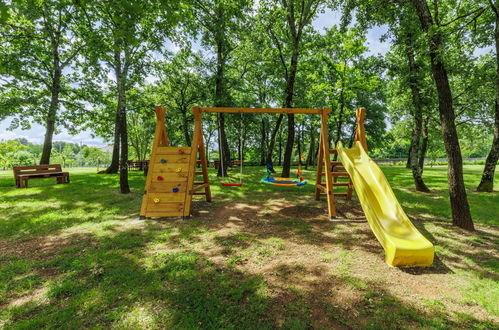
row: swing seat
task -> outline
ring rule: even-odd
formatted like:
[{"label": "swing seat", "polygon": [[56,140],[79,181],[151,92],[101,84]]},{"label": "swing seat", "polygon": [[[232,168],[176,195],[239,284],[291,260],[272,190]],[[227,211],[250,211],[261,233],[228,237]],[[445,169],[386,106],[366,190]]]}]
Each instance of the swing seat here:
[{"label": "swing seat", "polygon": [[274,177],[266,177],[261,180],[263,183],[270,184],[274,186],[287,187],[299,187],[307,184],[307,181],[305,180],[300,181],[299,179],[286,178]]},{"label": "swing seat", "polygon": [[221,184],[222,186],[233,187],[240,187],[244,184],[242,183],[226,183],[222,182]]}]

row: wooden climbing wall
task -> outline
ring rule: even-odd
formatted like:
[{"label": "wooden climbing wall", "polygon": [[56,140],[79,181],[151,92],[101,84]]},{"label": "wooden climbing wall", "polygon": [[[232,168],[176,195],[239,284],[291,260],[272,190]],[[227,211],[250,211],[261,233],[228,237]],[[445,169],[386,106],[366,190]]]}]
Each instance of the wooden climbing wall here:
[{"label": "wooden climbing wall", "polygon": [[[195,125],[193,137],[193,147],[169,147],[164,120],[165,112],[163,107],[156,107],[157,124],[153,143],[144,193],[140,214],[141,218],[154,217],[181,217],[185,218],[190,217],[192,196],[202,194],[206,196],[207,201],[211,201],[211,193],[208,180],[207,167],[201,130],[200,111],[195,112]],[[199,182],[194,181],[195,175],[203,175],[203,181]],[[196,171],[197,165],[201,167],[200,171]],[[196,159],[199,153],[201,160]]]},{"label": "wooden climbing wall", "polygon": [[190,159],[191,147],[158,147],[155,153],[151,155],[149,166],[148,175],[149,187],[146,191],[144,198],[146,203],[144,216],[149,217],[178,217],[183,216],[184,210],[185,200],[189,191],[187,184],[190,168],[191,168]]}]

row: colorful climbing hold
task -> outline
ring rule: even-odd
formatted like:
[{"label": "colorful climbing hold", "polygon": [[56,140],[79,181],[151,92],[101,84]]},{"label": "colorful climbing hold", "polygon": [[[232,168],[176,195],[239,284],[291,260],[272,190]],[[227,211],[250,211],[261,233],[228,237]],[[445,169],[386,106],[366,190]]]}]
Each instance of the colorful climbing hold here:
[{"label": "colorful climbing hold", "polygon": [[177,193],[179,190],[179,188],[176,188],[176,187],[172,189],[173,194],[174,193]]},{"label": "colorful climbing hold", "polygon": [[154,203],[159,203],[160,202],[159,198],[155,198],[153,199]]},{"label": "colorful climbing hold", "polygon": [[175,172],[180,173],[182,170],[182,168],[176,168]]},{"label": "colorful climbing hold", "polygon": [[165,179],[161,176],[158,176],[157,179],[158,181],[162,181]]},{"label": "colorful climbing hold", "polygon": [[164,163],[162,164],[167,163],[167,160],[162,158],[161,158],[160,161],[160,163]]},{"label": "colorful climbing hold", "polygon": [[179,154],[183,154],[186,152],[182,149],[178,149],[177,152]]}]

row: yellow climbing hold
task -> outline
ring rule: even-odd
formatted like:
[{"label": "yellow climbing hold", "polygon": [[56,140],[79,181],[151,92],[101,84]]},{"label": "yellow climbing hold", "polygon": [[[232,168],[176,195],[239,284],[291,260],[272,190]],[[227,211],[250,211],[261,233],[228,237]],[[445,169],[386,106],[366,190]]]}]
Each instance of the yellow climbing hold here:
[{"label": "yellow climbing hold", "polygon": [[159,198],[155,198],[153,199],[154,203],[159,203],[160,199]]},{"label": "yellow climbing hold", "polygon": [[175,172],[176,171],[178,173],[180,173],[182,170],[182,168],[176,168]]}]

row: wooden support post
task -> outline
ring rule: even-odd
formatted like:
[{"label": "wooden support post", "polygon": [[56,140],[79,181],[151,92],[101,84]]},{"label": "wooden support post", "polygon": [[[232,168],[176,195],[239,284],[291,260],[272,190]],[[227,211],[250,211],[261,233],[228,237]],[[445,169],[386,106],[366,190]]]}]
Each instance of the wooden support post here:
[{"label": "wooden support post", "polygon": [[327,196],[328,212],[331,219],[336,217],[336,211],[334,199],[333,184],[331,169],[331,160],[329,154],[330,153],[329,136],[328,120],[329,108],[323,108],[323,112],[321,114],[321,148],[323,151],[324,159],[323,164],[324,162],[326,180]]},{"label": "wooden support post", "polygon": [[[319,141],[319,150],[317,166],[316,184],[322,184],[322,180],[323,172],[322,172],[324,164],[324,150],[322,146],[322,134],[320,134]],[[320,200],[321,195],[321,191],[316,186],[315,197],[316,200]]]},{"label": "wooden support post", "polygon": [[[192,111],[199,112],[200,130],[201,131],[199,137],[199,154],[202,171],[203,178],[203,182],[207,184],[205,188],[206,197],[206,201],[211,202],[212,200],[210,184],[209,185],[208,167],[204,143],[204,138],[202,132],[202,126],[201,119],[202,113],[199,109],[198,107],[194,107]],[[193,110],[196,109],[198,110]]]},{"label": "wooden support post", "polygon": [[366,153],[368,152],[367,143],[366,139],[364,123],[365,117],[365,113],[366,109],[364,108],[360,108],[356,110],[356,117],[357,123],[355,136],[354,141],[360,141]]},{"label": "wooden support post", "polygon": [[[194,121],[194,128],[192,140],[191,151],[189,163],[191,167],[189,170],[187,180],[187,191],[192,191],[193,187],[195,173],[195,169],[197,164],[197,158],[199,147],[199,143],[202,138],[202,113],[198,107],[193,107]],[[192,194],[186,194],[185,198],[183,214],[183,219],[189,219],[191,212]]]}]

